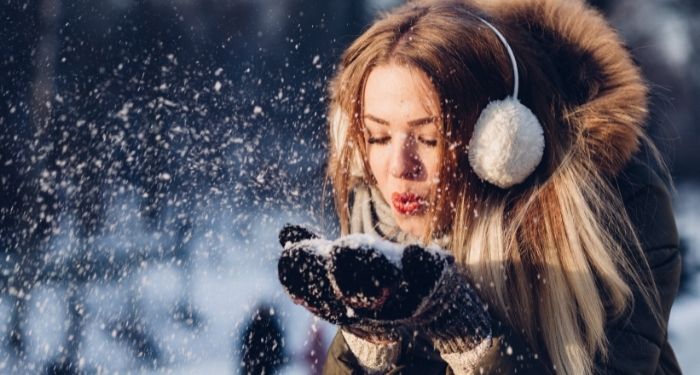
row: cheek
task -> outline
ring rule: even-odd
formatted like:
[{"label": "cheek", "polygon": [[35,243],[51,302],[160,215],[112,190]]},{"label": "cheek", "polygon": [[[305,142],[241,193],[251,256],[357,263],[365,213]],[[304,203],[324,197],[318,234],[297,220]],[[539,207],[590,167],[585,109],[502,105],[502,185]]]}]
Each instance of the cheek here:
[{"label": "cheek", "polygon": [[440,176],[440,159],[439,152],[431,149],[425,152],[421,155],[421,159],[423,166],[425,169],[428,180],[429,183],[433,184],[437,183],[437,180]]},{"label": "cheek", "polygon": [[368,158],[368,163],[370,168],[370,172],[375,179],[379,183],[386,179],[386,174],[388,171],[388,155],[383,149],[371,148],[370,149],[367,156]]},{"label": "cheek", "polygon": [[389,151],[389,147],[376,147],[368,152],[368,162],[370,169],[370,171],[376,182],[376,186],[386,202],[391,202],[391,191],[392,193],[390,178],[390,161],[391,155]]}]

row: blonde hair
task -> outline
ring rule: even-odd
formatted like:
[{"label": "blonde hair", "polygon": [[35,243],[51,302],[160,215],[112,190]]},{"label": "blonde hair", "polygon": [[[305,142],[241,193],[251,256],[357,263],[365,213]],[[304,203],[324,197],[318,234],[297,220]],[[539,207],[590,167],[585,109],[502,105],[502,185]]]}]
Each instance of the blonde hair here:
[{"label": "blonde hair", "polygon": [[[449,212],[450,249],[460,264],[465,266],[495,315],[517,328],[535,350],[543,349],[559,373],[591,374],[595,357],[607,358],[606,322],[626,311],[633,297],[631,285],[636,287],[651,306],[658,307],[656,291],[650,280],[634,228],[617,191],[610,185],[609,178],[630,156],[604,154],[600,139],[590,136],[614,117],[608,106],[625,113],[618,121],[643,122],[646,114],[646,89],[629,57],[623,53],[625,67],[633,70],[609,97],[625,101],[609,104],[601,82],[589,75],[572,88],[569,78],[560,76],[555,65],[531,35],[519,29],[517,24],[503,22],[464,2],[411,2],[381,17],[345,51],[340,67],[330,86],[331,100],[329,115],[331,148],[328,169],[343,234],[348,232],[349,216],[348,197],[355,183],[373,184],[367,163],[362,120],[364,83],[372,67],[397,61],[426,72],[440,100],[443,156],[435,216]],[[500,41],[475,15],[489,20],[508,38],[521,68],[521,101],[533,111],[543,125],[546,145],[542,163],[524,183],[505,191],[481,182],[471,171],[465,149],[478,114],[490,100],[503,98],[510,93],[512,74],[508,57]],[[632,152],[647,139],[642,131],[629,125],[635,144],[626,146]],[[426,228],[426,241],[440,228]],[[594,102],[576,90],[599,96]],[[584,9],[587,16],[601,18],[591,10]],[[631,264],[634,257],[644,264]]]}]

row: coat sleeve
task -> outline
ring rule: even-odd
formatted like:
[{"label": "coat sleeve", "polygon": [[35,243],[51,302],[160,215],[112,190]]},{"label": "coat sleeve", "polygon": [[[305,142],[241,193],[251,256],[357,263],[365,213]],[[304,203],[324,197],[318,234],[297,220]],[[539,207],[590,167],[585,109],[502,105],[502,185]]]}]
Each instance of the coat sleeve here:
[{"label": "coat sleeve", "polygon": [[[547,366],[545,357],[534,352],[530,348],[512,328],[507,325],[494,321],[494,337],[492,346],[485,353],[474,370],[475,374],[552,374],[551,366]],[[441,358],[439,353],[435,350],[427,339],[419,335],[411,339],[403,338],[401,353],[396,367],[393,368],[385,374],[419,374],[424,375],[453,374],[453,372]],[[366,373],[348,346],[339,329],[329,349],[324,366],[323,373],[327,375],[336,374],[362,374]]]},{"label": "coat sleeve", "polygon": [[338,330],[329,348],[323,370],[323,374],[327,375],[336,374],[363,374],[363,370],[349,348],[340,331]]},{"label": "coat sleeve", "polygon": [[679,240],[672,209],[670,195],[662,180],[645,164],[635,163],[623,174],[624,180],[618,184],[627,212],[635,226],[650,273],[645,273],[639,259],[633,258],[633,264],[639,264],[644,282],[656,285],[659,294],[660,320],[654,317],[654,307],[649,305],[640,293],[639,289],[633,290],[634,302],[628,312],[622,317],[608,324],[606,328],[609,344],[609,352],[607,361],[598,358],[596,362],[599,373],[612,374],[679,374],[680,370],[667,338],[667,327],[671,306],[678,292],[681,270],[681,260],[678,248]]},{"label": "coat sleeve", "polygon": [[534,352],[525,341],[510,325],[497,321],[492,322],[494,336],[492,346],[481,359],[474,370],[474,374],[553,374],[552,366],[548,364],[546,354]]},{"label": "coat sleeve", "polygon": [[[446,364],[441,360],[436,352],[428,345],[426,341],[420,338],[410,339],[404,337],[401,341],[401,353],[397,365],[385,373],[390,375],[399,374],[410,374],[441,375],[446,373]],[[339,329],[330,346],[324,365],[323,374],[328,375],[363,374],[367,373],[360,364],[348,345]]]}]

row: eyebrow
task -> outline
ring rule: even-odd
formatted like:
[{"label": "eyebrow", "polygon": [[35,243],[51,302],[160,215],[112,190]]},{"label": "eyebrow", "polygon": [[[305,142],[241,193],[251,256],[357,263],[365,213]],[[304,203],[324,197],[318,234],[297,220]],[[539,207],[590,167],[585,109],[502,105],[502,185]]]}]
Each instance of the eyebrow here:
[{"label": "eyebrow", "polygon": [[[432,123],[436,120],[435,116],[426,117],[417,119],[409,121],[408,125],[412,127],[416,127]],[[388,121],[377,117],[367,113],[364,117],[366,119],[382,125],[391,125]]]}]

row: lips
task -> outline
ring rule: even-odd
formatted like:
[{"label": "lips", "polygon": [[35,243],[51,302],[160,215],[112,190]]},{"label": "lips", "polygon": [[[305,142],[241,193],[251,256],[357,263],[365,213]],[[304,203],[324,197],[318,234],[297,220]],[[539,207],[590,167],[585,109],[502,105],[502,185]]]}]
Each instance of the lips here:
[{"label": "lips", "polygon": [[403,193],[393,192],[392,195],[392,203],[397,212],[406,215],[415,215],[424,211],[427,206],[426,200],[420,196],[413,193]]}]

